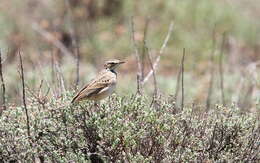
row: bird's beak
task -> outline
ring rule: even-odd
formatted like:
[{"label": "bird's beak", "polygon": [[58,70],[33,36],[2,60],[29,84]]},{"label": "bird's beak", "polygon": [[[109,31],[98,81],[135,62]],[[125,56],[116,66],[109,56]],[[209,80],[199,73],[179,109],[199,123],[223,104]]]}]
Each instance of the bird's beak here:
[{"label": "bird's beak", "polygon": [[120,61],[119,64],[121,64],[125,63],[125,61]]}]

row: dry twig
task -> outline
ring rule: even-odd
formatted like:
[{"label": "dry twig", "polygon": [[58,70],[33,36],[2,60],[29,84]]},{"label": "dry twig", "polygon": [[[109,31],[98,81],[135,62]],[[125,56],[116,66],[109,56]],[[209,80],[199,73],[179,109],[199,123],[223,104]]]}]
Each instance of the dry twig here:
[{"label": "dry twig", "polygon": [[181,65],[181,78],[182,76],[181,80],[182,92],[181,104],[181,108],[183,111],[184,103],[184,66],[185,52],[185,47],[183,50],[183,53]]},{"label": "dry twig", "polygon": [[20,49],[18,53],[19,55],[20,67],[20,71],[22,83],[22,90],[23,96],[22,96],[24,108],[26,116],[27,129],[27,133],[29,140],[30,138],[30,121],[27,107],[26,103],[26,99],[25,86],[24,74],[23,63],[21,54]]},{"label": "dry twig", "polygon": [[79,84],[79,69],[80,65],[79,67],[80,61],[79,63],[80,60],[79,47],[77,43],[76,48],[76,84],[75,88],[77,89],[77,88]]},{"label": "dry twig", "polygon": [[223,33],[223,35],[221,49],[219,57],[219,66],[220,80],[221,96],[223,106],[224,105],[226,105],[225,99],[224,88],[224,83],[223,68],[223,57],[224,47],[226,40],[226,33]]},{"label": "dry twig", "polygon": [[208,90],[208,94],[206,102],[206,110],[208,111],[210,109],[211,103],[211,97],[213,89],[214,75],[214,69],[215,71],[214,64],[214,58],[216,46],[216,32],[215,34],[216,30],[215,32],[216,29],[216,25],[213,31],[212,37],[213,41],[213,46],[210,58],[211,67],[210,70],[210,81]]},{"label": "dry twig", "polygon": [[6,101],[5,88],[5,84],[3,75],[2,60],[2,54],[0,49],[0,75],[2,90],[2,108],[0,110],[0,117],[2,113],[2,111],[6,109]]},{"label": "dry twig", "polygon": [[[25,84],[25,86],[27,90],[29,95],[31,95],[33,99],[31,99],[33,103],[34,101],[36,102],[41,105],[42,105],[43,108],[45,108],[45,104],[47,103],[47,97],[49,93],[51,88],[49,86],[45,94],[43,96],[42,89],[42,88],[44,80],[42,79],[40,83],[39,89],[37,91],[33,90],[28,86],[30,85]],[[29,99],[30,101],[30,98],[26,98]]]},{"label": "dry twig", "polygon": [[143,45],[141,57],[141,82],[144,78],[144,69],[145,61],[144,63],[145,59],[145,54],[148,49],[147,50],[146,44],[148,29],[150,20],[151,19],[147,18],[146,17],[144,30],[143,37]]},{"label": "dry twig", "polygon": [[147,50],[147,51],[149,62],[150,65],[153,73],[154,88],[154,98],[155,100],[158,96],[158,92],[157,81],[155,72],[153,66],[152,58],[150,53],[150,49],[147,47],[146,46]]},{"label": "dry twig", "polygon": [[[153,64],[153,69],[156,70],[156,68],[160,60],[161,55],[163,54],[164,50],[167,45],[170,38],[171,34],[173,30],[173,23],[172,21],[169,27],[167,35],[159,52],[159,54],[156,59],[154,63]],[[146,83],[153,73],[153,70],[150,70],[149,72],[144,78],[142,82],[142,85]]]},{"label": "dry twig", "polygon": [[175,93],[174,97],[175,101],[178,101],[177,97],[178,99],[178,97],[180,85],[181,74],[182,70],[181,65],[180,63],[179,71],[178,72],[176,85],[175,89]]},{"label": "dry twig", "polygon": [[142,73],[142,68],[141,64],[140,57],[138,50],[137,44],[135,38],[135,34],[134,21],[132,16],[130,21],[131,33],[131,38],[135,53],[135,55],[137,63],[138,68],[137,77],[137,93],[140,94],[141,94],[142,89],[141,85],[142,77],[141,71]]},{"label": "dry twig", "polygon": [[56,97],[57,97],[57,93],[56,91],[57,89],[56,84],[55,80],[56,82],[55,77],[55,72],[56,74],[55,67],[56,59],[53,53],[53,50],[51,53],[51,80],[52,88],[51,86],[52,91],[52,95]]}]

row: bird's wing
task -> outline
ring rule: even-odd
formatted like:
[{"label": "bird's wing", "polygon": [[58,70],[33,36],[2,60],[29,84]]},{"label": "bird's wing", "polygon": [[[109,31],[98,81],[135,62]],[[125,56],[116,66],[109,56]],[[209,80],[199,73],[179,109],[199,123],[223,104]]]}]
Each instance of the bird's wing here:
[{"label": "bird's wing", "polygon": [[91,95],[96,94],[103,89],[108,86],[114,83],[114,78],[112,77],[107,73],[102,73],[98,75],[96,79],[92,80],[89,84],[85,85],[76,95],[73,99],[72,102],[73,103],[79,101],[84,98],[86,97],[90,97]]}]

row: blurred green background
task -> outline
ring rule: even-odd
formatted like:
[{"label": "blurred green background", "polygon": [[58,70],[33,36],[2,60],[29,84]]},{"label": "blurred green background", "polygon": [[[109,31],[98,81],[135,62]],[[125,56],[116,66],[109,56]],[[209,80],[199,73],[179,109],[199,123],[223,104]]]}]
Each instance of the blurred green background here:
[{"label": "blurred green background", "polygon": [[[37,0],[15,0],[9,1],[5,0],[0,3],[0,46],[3,60],[3,72],[6,85],[8,103],[20,104],[21,90],[20,77],[18,73],[19,65],[17,54],[20,48],[24,61],[26,83],[31,90],[37,90],[42,80],[45,91],[50,88],[49,98],[59,97],[62,93],[60,80],[64,80],[65,90],[74,90],[76,75],[77,46],[80,57],[79,78],[80,76],[79,88],[91,79],[101,69],[105,60],[112,58],[122,59],[128,62],[119,69],[119,81],[117,93],[123,95],[136,92],[136,79],[137,65],[133,45],[131,41],[131,31],[130,22],[133,17],[135,28],[134,36],[138,46],[139,53],[142,54],[145,25],[149,19],[146,38],[147,45],[151,50],[153,62],[158,55],[171,22],[174,24],[173,32],[156,70],[159,89],[161,93],[167,95],[176,93],[176,86],[183,48],[186,49],[184,82],[185,90],[185,103],[192,103],[205,104],[212,78],[212,104],[221,102],[219,63],[220,56],[223,50],[223,79],[225,99],[227,104],[237,103],[240,107],[252,110],[259,108],[260,90],[260,49],[259,30],[260,2],[256,0],[162,0],[55,0],[47,0],[43,1]],[[149,60],[146,53],[143,58],[145,75],[150,69]],[[153,90],[152,76],[145,86],[145,92],[151,94]],[[62,52],[56,42],[62,45],[69,53]],[[226,39],[222,38],[226,32]],[[213,54],[213,60],[210,59]]]}]

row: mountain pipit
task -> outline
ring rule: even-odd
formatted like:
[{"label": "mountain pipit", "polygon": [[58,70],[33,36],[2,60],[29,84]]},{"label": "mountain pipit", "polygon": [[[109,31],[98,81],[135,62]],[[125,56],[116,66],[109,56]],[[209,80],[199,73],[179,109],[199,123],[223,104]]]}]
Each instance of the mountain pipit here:
[{"label": "mountain pipit", "polygon": [[115,89],[117,81],[117,74],[115,71],[115,69],[121,64],[125,62],[115,59],[114,60],[110,60],[105,62],[104,66],[104,70],[103,70],[98,74],[96,78],[92,80],[86,85],[76,94],[71,102],[71,103],[75,103],[84,100],[91,100],[98,101],[107,97],[112,94],[114,89]]}]

